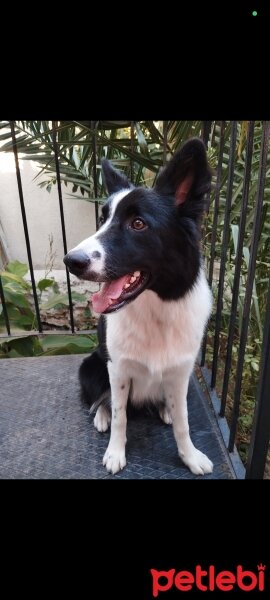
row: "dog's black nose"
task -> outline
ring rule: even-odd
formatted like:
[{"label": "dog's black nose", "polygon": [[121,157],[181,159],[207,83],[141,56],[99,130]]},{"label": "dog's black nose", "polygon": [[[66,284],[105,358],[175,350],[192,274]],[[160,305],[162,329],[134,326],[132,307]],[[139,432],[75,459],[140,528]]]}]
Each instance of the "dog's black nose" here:
[{"label": "dog's black nose", "polygon": [[72,271],[82,271],[89,265],[90,261],[90,259],[83,251],[79,250],[74,250],[65,255],[63,259],[64,262],[67,267]]}]

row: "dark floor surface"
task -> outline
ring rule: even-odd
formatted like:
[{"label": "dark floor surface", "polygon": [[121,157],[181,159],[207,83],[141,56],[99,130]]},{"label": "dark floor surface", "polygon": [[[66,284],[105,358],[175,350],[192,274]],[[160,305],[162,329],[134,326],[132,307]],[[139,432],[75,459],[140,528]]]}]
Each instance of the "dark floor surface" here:
[{"label": "dark floor surface", "polygon": [[[0,360],[0,479],[108,479],[112,478],[125,479],[203,479],[192,474],[183,464],[178,456],[171,426],[163,424],[157,416],[148,414],[134,416],[128,421],[127,438],[127,467],[115,476],[108,474],[101,461],[109,441],[109,432],[101,434],[96,431],[87,406],[81,403],[78,379],[78,367],[85,356],[79,355]],[[204,479],[233,479],[235,475],[221,436],[212,408],[208,403],[194,375],[190,382],[188,400],[191,437],[195,445],[213,461],[215,470]]]}]

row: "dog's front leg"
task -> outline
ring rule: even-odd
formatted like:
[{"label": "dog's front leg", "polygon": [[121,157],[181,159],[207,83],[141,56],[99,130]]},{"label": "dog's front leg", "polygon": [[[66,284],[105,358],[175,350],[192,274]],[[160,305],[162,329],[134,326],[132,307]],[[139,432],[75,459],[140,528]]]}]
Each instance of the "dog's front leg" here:
[{"label": "dog's front leg", "polygon": [[188,421],[187,400],[187,394],[190,375],[192,371],[193,365],[186,365],[180,368],[171,370],[164,379],[164,389],[166,401],[172,420],[174,434],[178,449],[179,454],[183,462],[188,466],[192,473],[199,475],[204,475],[213,471],[213,465],[206,455],[199,450],[195,448],[190,438]]},{"label": "dog's front leg", "polygon": [[122,374],[119,366],[109,362],[108,367],[111,390],[111,409],[112,413],[111,418],[111,434],[109,444],[103,459],[103,465],[106,466],[108,471],[114,474],[125,467],[126,463],[125,451],[126,439],[126,427],[127,421],[126,410],[130,384],[130,381]]}]

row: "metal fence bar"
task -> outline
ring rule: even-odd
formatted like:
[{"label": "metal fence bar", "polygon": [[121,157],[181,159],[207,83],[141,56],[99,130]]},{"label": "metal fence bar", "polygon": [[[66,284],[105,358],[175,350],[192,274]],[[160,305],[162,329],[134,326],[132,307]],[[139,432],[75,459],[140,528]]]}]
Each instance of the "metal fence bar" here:
[{"label": "metal fence bar", "polygon": [[[221,185],[222,171],[222,167],[224,147],[224,141],[225,123],[223,120],[220,125],[220,141],[218,161],[217,172],[217,176],[215,188],[214,210],[213,219],[213,223],[211,239],[210,259],[209,263],[208,278],[208,282],[211,289],[212,289],[213,273],[215,256],[215,252],[217,229],[218,222],[219,202]],[[202,344],[201,353],[201,366],[204,366],[205,362],[206,349],[207,343],[207,331]]]},{"label": "metal fence bar", "polygon": [[168,121],[163,121],[163,163],[164,167],[166,165],[167,153],[167,145],[168,127]]},{"label": "metal fence bar", "polygon": [[239,415],[241,392],[242,377],[246,344],[247,340],[250,311],[256,265],[256,258],[261,230],[262,213],[263,209],[264,192],[266,173],[268,145],[270,130],[270,121],[265,121],[263,125],[261,149],[260,155],[259,174],[254,221],[251,244],[245,297],[244,301],[242,327],[241,331],[238,356],[238,360],[234,396],[234,400],[231,423],[229,444],[228,448],[230,452],[233,450]]},{"label": "metal fence bar", "polygon": [[248,132],[246,150],[245,166],[242,201],[239,228],[239,234],[236,258],[234,278],[232,296],[231,311],[227,344],[227,349],[224,374],[223,383],[221,402],[220,416],[224,416],[231,368],[233,340],[237,315],[238,299],[240,280],[243,248],[247,213],[251,172],[253,148],[254,130],[255,122],[250,122],[248,126]]},{"label": "metal fence bar", "polygon": [[[96,159],[97,155],[96,131],[96,123],[95,121],[91,121],[91,128],[93,132],[92,142],[93,162],[93,175],[94,191],[94,195],[95,199],[99,198],[98,197],[97,174],[97,163]],[[95,214],[96,226],[96,230],[98,230],[99,226],[99,204],[97,200],[96,199],[95,202]]]},{"label": "metal fence bar", "polygon": [[[131,135],[131,151],[133,154],[134,148],[134,121],[131,121],[131,125],[130,129]],[[134,177],[134,162],[131,158],[130,163],[130,180],[133,185]]]},{"label": "metal fence bar", "polygon": [[[201,138],[205,146],[206,151],[207,151],[211,130],[212,121],[201,121]],[[207,211],[209,210],[210,200],[210,188],[209,190],[205,196],[205,207]],[[205,229],[206,225],[205,220],[201,228],[201,235],[202,239],[204,238],[205,234]]]},{"label": "metal fence bar", "polygon": [[20,202],[24,231],[28,260],[32,286],[35,308],[36,315],[38,328],[39,332],[42,332],[42,326],[40,316],[39,306],[34,275],[33,265],[29,235],[26,214],[24,202],[22,186],[20,170],[18,156],[14,122],[10,120],[10,126],[12,138],[13,146],[13,150],[15,162],[17,181]]},{"label": "metal fence bar", "polygon": [[217,176],[215,190],[214,210],[213,221],[213,225],[211,239],[210,259],[209,266],[208,282],[211,288],[212,288],[215,254],[216,240],[218,220],[219,206],[220,192],[221,188],[222,172],[223,156],[225,139],[224,135],[225,131],[225,121],[222,121],[220,125],[220,143],[218,161],[217,172]]},{"label": "metal fence bar", "polygon": [[211,129],[212,121],[202,121],[202,139],[207,149],[207,147],[210,135]]},{"label": "metal fence bar", "polygon": [[4,293],[1,276],[0,277],[0,297],[3,309],[3,314],[7,331],[8,335],[10,335],[10,326],[8,314],[5,300]]},{"label": "metal fence bar", "polygon": [[255,411],[249,451],[247,463],[246,478],[259,479],[263,479],[268,450],[270,435],[270,404],[269,400],[270,380],[270,284],[269,282],[268,296],[261,357],[260,368],[260,375],[257,390]]},{"label": "metal fence bar", "polygon": [[237,121],[232,121],[230,150],[228,172],[228,179],[225,210],[223,236],[221,252],[219,283],[217,303],[216,314],[216,324],[214,340],[214,346],[212,366],[211,388],[215,387],[217,372],[217,368],[219,348],[219,338],[221,326],[223,297],[224,287],[224,282],[226,262],[227,252],[229,237],[230,217],[233,186],[234,165],[237,134]]},{"label": "metal fence bar", "polygon": [[[59,163],[58,154],[58,150],[56,132],[56,127],[57,123],[54,121],[52,121],[52,132],[53,146],[55,158],[56,176],[58,193],[60,213],[63,243],[64,253],[67,254],[67,246],[66,237],[65,224],[63,204],[61,184]],[[70,282],[70,276],[68,270],[66,266],[66,275],[68,294],[69,304],[70,320],[72,333],[74,333],[74,318],[73,311],[72,296]]]}]

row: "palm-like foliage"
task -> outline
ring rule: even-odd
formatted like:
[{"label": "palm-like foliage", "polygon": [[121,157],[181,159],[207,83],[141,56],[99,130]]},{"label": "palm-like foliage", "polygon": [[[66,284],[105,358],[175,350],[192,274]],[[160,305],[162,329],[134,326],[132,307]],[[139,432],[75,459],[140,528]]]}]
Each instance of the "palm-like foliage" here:
[{"label": "palm-like foliage", "polygon": [[[170,121],[163,124],[152,121],[136,122],[74,121],[70,122],[60,121],[56,126],[61,177],[64,184],[71,183],[73,193],[80,192],[79,196],[91,201],[95,198],[94,161],[99,169],[102,156],[111,160],[126,173],[129,178],[137,185],[143,183],[151,185],[165,158],[173,153],[188,137],[200,135],[202,122]],[[25,160],[33,160],[40,165],[40,171],[37,177],[46,176],[38,184],[46,187],[49,192],[55,181],[55,163],[54,159],[52,125],[51,121],[16,121],[15,130],[18,150]],[[0,149],[5,152],[12,151],[13,146],[8,122],[1,122],[0,127],[6,129],[0,137],[0,143],[4,142]],[[96,181],[98,196],[101,197],[105,194],[99,170]]]}]

